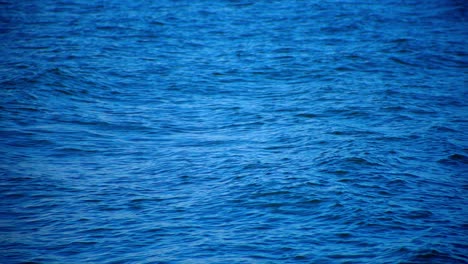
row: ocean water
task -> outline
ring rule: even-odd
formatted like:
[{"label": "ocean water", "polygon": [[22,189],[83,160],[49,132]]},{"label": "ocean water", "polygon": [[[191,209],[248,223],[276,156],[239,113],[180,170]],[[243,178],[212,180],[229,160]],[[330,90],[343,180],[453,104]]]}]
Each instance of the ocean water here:
[{"label": "ocean water", "polygon": [[468,169],[467,6],[464,0],[248,1],[175,1],[1,0],[0,9],[0,263],[468,263]]}]

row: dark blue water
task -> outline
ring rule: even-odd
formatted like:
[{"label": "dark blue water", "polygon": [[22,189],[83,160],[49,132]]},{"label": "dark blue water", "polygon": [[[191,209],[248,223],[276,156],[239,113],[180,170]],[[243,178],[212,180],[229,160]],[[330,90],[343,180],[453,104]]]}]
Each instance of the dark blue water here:
[{"label": "dark blue water", "polygon": [[2,0],[0,10],[0,263],[468,263],[468,172],[467,5],[463,0],[403,1],[133,1],[40,1]]}]

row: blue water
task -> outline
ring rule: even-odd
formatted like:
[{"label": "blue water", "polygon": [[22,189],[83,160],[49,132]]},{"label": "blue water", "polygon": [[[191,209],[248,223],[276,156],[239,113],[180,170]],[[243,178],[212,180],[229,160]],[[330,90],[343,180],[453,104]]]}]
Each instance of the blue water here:
[{"label": "blue water", "polygon": [[0,11],[0,263],[468,263],[468,173],[467,4],[463,0],[301,1],[175,1],[1,0]]}]

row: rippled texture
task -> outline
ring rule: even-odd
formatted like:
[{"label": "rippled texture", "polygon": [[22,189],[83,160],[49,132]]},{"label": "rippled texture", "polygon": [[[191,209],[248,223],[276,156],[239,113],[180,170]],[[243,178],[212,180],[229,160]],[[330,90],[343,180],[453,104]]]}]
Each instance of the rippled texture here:
[{"label": "rippled texture", "polygon": [[468,263],[467,180],[468,147],[467,128],[467,5],[462,1],[437,0],[431,1],[161,1],[17,1],[0,1],[0,258],[6,263]]}]

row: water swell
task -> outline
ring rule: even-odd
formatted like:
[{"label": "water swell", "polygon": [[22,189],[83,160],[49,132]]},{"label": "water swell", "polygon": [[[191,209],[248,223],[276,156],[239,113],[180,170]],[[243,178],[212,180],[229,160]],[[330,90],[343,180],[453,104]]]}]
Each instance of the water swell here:
[{"label": "water swell", "polygon": [[51,1],[47,4],[1,1],[0,34],[3,39],[0,64],[0,238],[0,255],[6,263],[72,263],[78,261],[105,263],[117,262],[160,263],[184,262],[223,263],[267,262],[306,263],[467,263],[465,220],[467,157],[465,69],[466,9],[461,1],[429,1],[405,3],[388,0],[374,4],[329,1],[311,2],[221,1],[214,3],[180,1],[99,3],[78,1],[66,3]]}]

